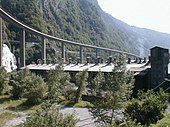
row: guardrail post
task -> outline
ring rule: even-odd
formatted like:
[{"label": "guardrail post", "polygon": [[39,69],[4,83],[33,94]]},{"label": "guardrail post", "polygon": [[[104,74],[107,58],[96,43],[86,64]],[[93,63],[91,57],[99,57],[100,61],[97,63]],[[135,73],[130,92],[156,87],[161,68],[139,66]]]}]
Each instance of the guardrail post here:
[{"label": "guardrail post", "polygon": [[43,64],[46,64],[46,40],[43,36],[42,41],[42,56]]},{"label": "guardrail post", "polygon": [[62,57],[64,63],[65,61],[65,46],[63,42],[62,43]]},{"label": "guardrail post", "polygon": [[80,52],[79,50],[80,60],[80,64],[84,63],[83,62],[83,48],[84,47],[80,46]]},{"label": "guardrail post", "polygon": [[0,17],[0,66],[2,66],[2,57],[3,51],[3,47],[2,34],[2,17]]},{"label": "guardrail post", "polygon": [[20,49],[20,67],[25,67],[25,31],[23,28],[21,31],[21,36]]}]

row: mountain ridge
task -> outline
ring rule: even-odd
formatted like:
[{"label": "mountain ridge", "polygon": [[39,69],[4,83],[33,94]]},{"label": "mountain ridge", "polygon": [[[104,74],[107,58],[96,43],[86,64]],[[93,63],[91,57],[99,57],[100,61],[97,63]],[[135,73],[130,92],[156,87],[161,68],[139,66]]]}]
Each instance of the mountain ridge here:
[{"label": "mountain ridge", "polygon": [[[148,55],[148,50],[152,47],[157,46],[155,45],[170,48],[170,35],[142,28],[131,26],[115,18],[109,14],[103,11],[96,0],[45,0],[0,0],[1,5],[10,13],[20,20],[21,20],[32,27],[51,35],[65,39],[98,46],[110,48],[129,52],[141,55],[142,56]],[[18,34],[14,34],[12,33],[17,32],[11,25],[7,25],[6,33],[9,39],[17,39],[19,38]],[[24,9],[29,11],[23,11]],[[72,49],[73,47],[69,48]]]}]

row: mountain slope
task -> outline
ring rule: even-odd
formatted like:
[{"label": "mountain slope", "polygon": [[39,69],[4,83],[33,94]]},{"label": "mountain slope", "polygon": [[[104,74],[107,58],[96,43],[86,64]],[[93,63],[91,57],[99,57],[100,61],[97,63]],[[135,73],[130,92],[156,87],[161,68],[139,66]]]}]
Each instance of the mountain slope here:
[{"label": "mountain slope", "polygon": [[[155,31],[133,27],[121,21],[102,11],[102,10],[98,4],[97,0],[0,0],[2,7],[4,8],[14,16],[32,27],[41,31],[57,37],[88,44],[111,48],[125,51],[130,52],[137,54],[143,55],[148,54],[148,49],[156,45],[161,46],[168,48],[170,47],[170,35],[161,33]],[[6,24],[7,30],[6,28],[6,33],[9,39],[18,40],[19,38],[19,34],[18,30],[14,28],[15,27],[9,24]],[[27,36],[27,40],[34,38],[34,36]],[[55,48],[55,45],[51,43],[51,47]],[[75,47],[68,47],[71,49],[75,49]],[[50,49],[49,54],[53,53]]]}]

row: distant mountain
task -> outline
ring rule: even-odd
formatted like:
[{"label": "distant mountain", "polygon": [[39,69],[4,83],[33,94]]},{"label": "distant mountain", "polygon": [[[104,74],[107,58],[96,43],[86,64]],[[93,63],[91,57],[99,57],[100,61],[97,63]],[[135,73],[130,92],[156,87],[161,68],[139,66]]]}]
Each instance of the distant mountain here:
[{"label": "distant mountain", "polygon": [[[57,37],[88,44],[111,48],[125,51],[130,52],[137,54],[144,55],[148,54],[151,47],[157,46],[161,46],[166,48],[170,48],[170,35],[168,34],[157,32],[152,30],[139,28],[137,27],[131,26],[117,19],[106,13],[102,10],[98,4],[97,0],[0,0],[1,6],[17,18],[29,25],[41,31]],[[16,32],[18,31],[12,26],[6,23],[6,36],[10,39],[19,40],[19,34],[14,34],[14,30]],[[51,47],[56,47],[52,43]],[[70,49],[74,49],[74,47],[70,47]],[[53,53],[50,51],[49,49],[49,53]],[[29,36],[26,37],[29,38]]]},{"label": "distant mountain", "polygon": [[159,46],[165,48],[170,48],[170,34],[158,32],[156,31],[144,28],[134,27],[136,26],[131,26],[119,20],[104,12],[101,12],[102,17],[105,24],[111,27],[112,25],[112,28],[117,28],[120,32],[121,30],[121,34],[128,38],[125,41],[126,47],[127,47],[132,44],[133,46],[134,44],[134,50],[138,50],[141,56],[148,55],[150,48],[154,47],[155,46]]}]

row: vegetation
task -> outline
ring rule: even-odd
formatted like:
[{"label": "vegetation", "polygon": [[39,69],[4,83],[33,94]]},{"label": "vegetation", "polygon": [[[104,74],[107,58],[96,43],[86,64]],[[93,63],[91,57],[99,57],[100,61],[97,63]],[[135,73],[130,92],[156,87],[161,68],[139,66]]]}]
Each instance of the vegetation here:
[{"label": "vegetation", "polygon": [[92,91],[92,95],[95,96],[100,96],[101,94],[102,89],[102,85],[104,85],[105,80],[104,75],[100,70],[96,75],[95,77],[90,84],[90,86],[89,86]]},{"label": "vegetation", "polygon": [[[0,108],[1,106],[3,111],[0,115],[0,120],[2,127],[7,120],[18,117],[12,113],[20,111],[31,114],[27,121],[19,127],[36,126],[43,126],[41,125],[50,126],[62,126],[75,127],[76,121],[74,115],[70,115],[66,116],[60,113],[54,103],[67,105],[77,107],[88,107],[97,123],[101,124],[108,127],[127,127],[131,126],[136,127],[141,127],[146,125],[156,127],[161,125],[169,125],[169,116],[164,117],[164,112],[167,107],[167,103],[168,95],[164,91],[154,92],[151,90],[144,92],[142,91],[138,93],[138,98],[129,99],[131,96],[134,80],[132,74],[126,70],[125,65],[124,57],[122,55],[115,64],[116,65],[114,69],[111,73],[104,74],[100,72],[97,73],[93,81],[89,80],[88,72],[87,70],[77,73],[76,78],[77,92],[75,86],[71,87],[69,74],[63,71],[62,63],[53,70],[50,70],[46,79],[43,78],[32,73],[27,69],[20,70],[18,73],[12,73],[10,77],[5,71],[1,71],[1,78],[6,80],[0,80],[4,83],[10,79],[9,86],[8,83],[2,88],[5,89],[11,86],[11,93],[7,96],[0,97]],[[44,106],[35,112],[37,108],[33,108],[34,104],[40,104]],[[82,94],[87,92],[86,88],[93,92],[84,95]],[[6,117],[1,117],[6,114]],[[14,98],[20,100],[13,100]],[[118,118],[117,115],[122,116]],[[45,102],[45,106],[43,103],[40,102]]]},{"label": "vegetation", "polygon": [[59,98],[60,100],[59,96],[63,96],[67,98],[70,95],[67,95],[67,90],[68,90],[67,86],[68,87],[71,89],[73,89],[69,87],[70,75],[68,73],[64,72],[63,67],[62,63],[61,65],[60,63],[54,70],[50,70],[48,73],[47,79],[48,91],[48,99],[52,101],[58,102],[60,101]]},{"label": "vegetation", "polygon": [[47,87],[44,82],[44,81],[41,76],[36,75],[33,73],[31,73],[27,68],[25,69],[24,69],[20,71],[19,71],[18,75],[15,76],[13,82],[11,84],[13,87],[12,91],[12,95],[13,97],[18,99],[23,97],[26,98],[27,98],[27,102],[31,104],[36,104],[42,102],[42,101],[44,98],[46,94],[47,88]]},{"label": "vegetation", "polygon": [[127,102],[131,95],[134,81],[133,76],[130,72],[126,71],[124,57],[120,57],[116,64],[116,65],[112,72],[107,74],[105,77],[104,84],[103,82],[102,89],[103,92],[102,96],[99,97],[102,98],[98,100],[95,105],[95,108],[90,109],[90,111],[95,119],[96,120],[95,122],[106,125],[108,124],[111,125],[113,124],[121,121],[121,119],[117,119],[115,113],[116,110],[122,112],[121,110],[124,109]]},{"label": "vegetation", "polygon": [[138,93],[138,98],[133,99],[128,103],[126,111],[129,115],[132,120],[136,120],[137,123],[142,123],[140,124],[145,125],[149,126],[152,123],[156,123],[156,122],[164,117],[164,114],[168,104],[168,94],[161,90],[158,92],[156,92],[156,93],[151,90],[148,90],[146,93],[142,91]]},{"label": "vegetation", "polygon": [[76,94],[75,103],[78,103],[79,102],[84,91],[88,83],[87,81],[88,77],[88,72],[89,71],[86,70],[82,71],[78,73],[77,72],[76,79],[76,86],[78,86],[78,88]]},{"label": "vegetation", "polygon": [[65,115],[59,112],[59,109],[55,106],[57,105],[52,105],[54,106],[42,106],[42,108],[38,109],[32,116],[27,118],[26,122],[25,122],[22,124],[17,127],[75,127],[76,125],[76,120],[73,114],[71,115]]},{"label": "vegetation", "polygon": [[151,127],[169,127],[170,125],[170,115],[165,116],[163,119],[156,121],[158,122],[154,125],[155,124],[151,124]]},{"label": "vegetation", "polygon": [[0,67],[0,95],[2,95],[8,93],[9,93],[10,89],[10,86],[8,84],[9,78],[7,72],[4,67]]}]

